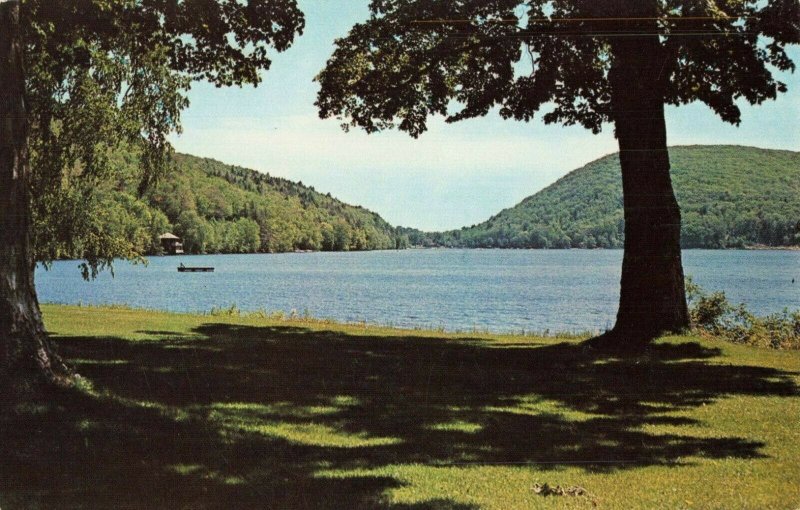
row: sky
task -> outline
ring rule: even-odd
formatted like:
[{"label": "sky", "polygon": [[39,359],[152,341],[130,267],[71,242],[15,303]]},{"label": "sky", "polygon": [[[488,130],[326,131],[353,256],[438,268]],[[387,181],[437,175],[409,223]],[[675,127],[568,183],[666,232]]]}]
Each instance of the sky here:
[{"label": "sky", "polygon": [[[336,119],[320,120],[314,106],[318,85],[312,81],[332,53],[335,38],[344,36],[352,25],[368,17],[367,0],[298,0],[307,20],[304,33],[287,52],[273,55],[273,64],[258,87],[219,89],[204,83],[195,83],[189,94],[191,105],[183,114],[183,133],[172,138],[176,150],[258,170],[303,183],[354,205],[361,205],[378,213],[390,223],[429,231],[453,229],[476,224],[517,203],[571,171],[618,149],[610,127],[597,136],[582,128],[545,125],[538,118],[529,123],[504,120],[495,114],[447,125],[439,117],[431,120],[428,131],[415,141],[404,133],[390,131],[369,135],[355,129],[343,133]],[[739,128],[723,122],[701,103],[667,109],[668,145],[705,144],[733,144],[800,151],[800,72],[780,76],[790,89],[777,100],[754,107],[742,103],[742,122]],[[795,47],[790,54],[800,66],[800,51]]]}]

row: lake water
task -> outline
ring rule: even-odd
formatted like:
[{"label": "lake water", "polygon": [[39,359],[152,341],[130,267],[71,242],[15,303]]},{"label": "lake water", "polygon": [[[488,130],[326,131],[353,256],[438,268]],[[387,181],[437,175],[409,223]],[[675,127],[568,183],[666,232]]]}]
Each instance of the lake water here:
[{"label": "lake water", "polygon": [[[151,257],[148,266],[117,262],[113,279],[107,271],[91,282],[82,281],[76,261],[57,261],[49,271],[37,269],[36,280],[40,301],[71,304],[123,304],[143,308],[199,312],[235,304],[241,309],[308,313],[315,317],[412,327],[430,327],[450,330],[531,331],[601,331],[613,325],[618,297],[622,250],[457,250],[435,249],[373,252],[227,255]],[[732,302],[745,302],[755,312],[762,314],[800,308],[800,251],[741,251],[687,250],[684,254],[684,272],[707,290],[724,290]],[[188,266],[215,266],[215,273],[177,273],[176,268],[181,261]]]}]

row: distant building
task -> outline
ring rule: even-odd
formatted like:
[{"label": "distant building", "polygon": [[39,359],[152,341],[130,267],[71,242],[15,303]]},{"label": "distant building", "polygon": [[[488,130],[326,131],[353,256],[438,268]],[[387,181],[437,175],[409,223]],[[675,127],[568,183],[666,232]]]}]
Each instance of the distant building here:
[{"label": "distant building", "polygon": [[171,255],[180,254],[184,254],[183,246],[181,242],[181,238],[171,233],[165,233],[159,237],[162,247],[165,253]]}]

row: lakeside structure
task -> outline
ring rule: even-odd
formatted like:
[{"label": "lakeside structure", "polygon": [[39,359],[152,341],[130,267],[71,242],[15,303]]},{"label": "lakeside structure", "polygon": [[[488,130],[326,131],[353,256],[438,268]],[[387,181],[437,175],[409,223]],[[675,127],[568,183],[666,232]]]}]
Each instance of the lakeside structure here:
[{"label": "lakeside structure", "polygon": [[159,238],[162,247],[165,253],[171,255],[183,254],[184,252],[182,243],[181,238],[171,233],[165,233],[161,235],[160,234]]}]

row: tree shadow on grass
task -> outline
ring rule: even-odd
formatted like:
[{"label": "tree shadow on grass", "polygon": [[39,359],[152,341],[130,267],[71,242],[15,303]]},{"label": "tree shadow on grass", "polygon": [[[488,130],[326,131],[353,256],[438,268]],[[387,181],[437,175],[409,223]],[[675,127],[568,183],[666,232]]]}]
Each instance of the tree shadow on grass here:
[{"label": "tree shadow on grass", "polygon": [[[75,391],[0,418],[4,463],[0,470],[0,493],[6,495],[5,509],[35,501],[43,507],[188,508],[331,508],[472,509],[446,498],[413,505],[393,505],[384,498],[387,491],[405,484],[381,469],[398,465],[466,466],[480,464],[536,464],[538,469],[554,470],[577,466],[588,471],[626,470],[655,465],[678,465],[692,458],[761,458],[763,443],[739,437],[696,437],[680,429],[697,421],[668,413],[696,407],[730,395],[797,396],[792,374],[769,368],[716,363],[720,352],[694,343],[659,343],[636,357],[616,358],[588,351],[579,344],[501,345],[468,338],[457,340],[416,337],[372,337],[291,327],[251,327],[208,323],[193,331],[193,339],[167,334],[163,340],[131,342],[114,338],[59,338],[59,348],[93,385],[93,393]],[[671,432],[647,433],[649,425],[668,425]]]}]

